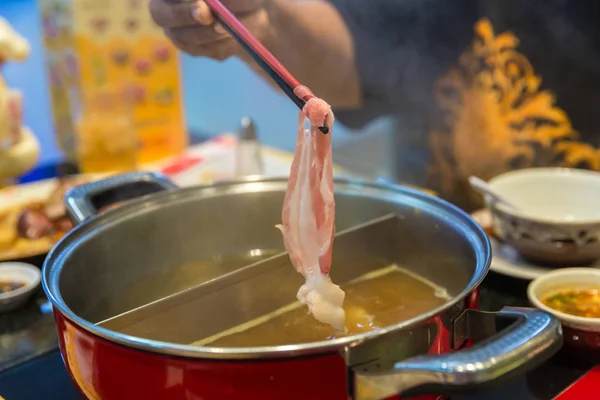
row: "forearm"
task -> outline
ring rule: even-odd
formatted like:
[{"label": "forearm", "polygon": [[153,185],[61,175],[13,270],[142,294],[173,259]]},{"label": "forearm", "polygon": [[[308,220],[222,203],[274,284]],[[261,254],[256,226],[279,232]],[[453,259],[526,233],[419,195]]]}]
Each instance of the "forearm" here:
[{"label": "forearm", "polygon": [[[270,20],[269,29],[263,40],[265,45],[300,82],[313,90],[317,96],[324,98],[333,106],[339,109],[348,109],[360,106],[360,85],[355,60],[353,39],[342,18],[334,7],[326,1],[318,0],[272,0],[267,7],[267,15]],[[246,54],[240,56],[263,76],[265,76]]]}]

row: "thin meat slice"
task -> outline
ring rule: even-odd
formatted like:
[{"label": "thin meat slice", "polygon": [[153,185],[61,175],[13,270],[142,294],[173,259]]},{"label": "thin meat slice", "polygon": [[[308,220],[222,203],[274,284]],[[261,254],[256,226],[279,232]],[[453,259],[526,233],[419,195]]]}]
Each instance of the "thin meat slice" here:
[{"label": "thin meat slice", "polygon": [[39,239],[45,236],[47,236],[54,232],[54,227],[51,220],[40,210],[32,208],[25,208],[19,216],[17,223],[17,229],[21,237],[29,239]]},{"label": "thin meat slice", "polygon": [[75,186],[76,186],[76,182],[69,179],[60,179],[57,186],[50,195],[46,201],[43,211],[48,218],[53,221],[59,220],[65,218],[66,216],[65,200],[64,200],[67,190]]},{"label": "thin meat slice", "polygon": [[[298,125],[298,137],[282,212],[282,224],[277,226],[282,232],[286,249],[296,270],[305,277],[306,282],[300,289],[297,296],[299,300],[308,306],[310,312],[317,320],[331,325],[338,330],[345,330],[345,314],[343,308],[344,292],[330,281],[329,272],[331,265],[333,240],[335,231],[335,207],[333,187],[333,171],[331,149],[331,135],[322,133],[318,128],[326,123],[331,131],[335,119],[329,105],[322,100],[313,97],[306,104],[299,116]],[[306,88],[301,88],[295,93],[301,97],[308,93]],[[310,130],[305,129],[305,119],[310,121]]]}]

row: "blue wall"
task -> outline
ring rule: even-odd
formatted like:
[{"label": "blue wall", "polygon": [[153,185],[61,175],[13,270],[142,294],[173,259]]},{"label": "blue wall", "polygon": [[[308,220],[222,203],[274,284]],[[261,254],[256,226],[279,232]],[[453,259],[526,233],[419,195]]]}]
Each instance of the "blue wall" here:
[{"label": "blue wall", "polygon": [[[261,139],[265,144],[292,151],[295,140],[295,123],[297,116],[297,110],[293,104],[252,73],[243,63],[234,59],[220,63],[210,60],[183,56],[184,93],[186,108],[186,118],[190,128],[213,134],[217,134],[235,129],[243,116],[248,115],[255,119]],[[8,19],[15,29],[27,38],[32,46],[32,54],[24,64],[10,64],[5,67],[4,73],[9,85],[20,88],[24,92],[25,100],[25,120],[39,138],[42,145],[42,163],[57,162],[62,157],[54,142],[46,77],[43,67],[44,57],[37,2],[42,0],[0,0],[0,15]],[[348,132],[338,125],[333,140],[338,143],[346,141]]]},{"label": "blue wall", "polygon": [[46,76],[43,69],[44,57],[40,23],[35,0],[0,0],[0,15],[8,20],[15,29],[29,40],[32,48],[30,57],[23,63],[9,63],[3,68],[3,73],[9,85],[18,88],[23,91],[25,104],[25,120],[27,125],[31,127],[38,137],[42,145],[42,162],[55,161],[61,157],[59,151],[54,143]]}]

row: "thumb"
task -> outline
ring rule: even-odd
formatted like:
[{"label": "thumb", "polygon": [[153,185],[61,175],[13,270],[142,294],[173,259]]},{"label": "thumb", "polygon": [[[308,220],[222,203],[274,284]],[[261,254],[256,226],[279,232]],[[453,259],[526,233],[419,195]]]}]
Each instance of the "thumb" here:
[{"label": "thumb", "polygon": [[149,4],[150,13],[155,22],[160,26],[164,28],[172,28],[197,24],[209,25],[214,22],[214,18],[208,7],[204,1],[184,2],[173,2],[166,0],[151,0]]},{"label": "thumb", "polygon": [[227,9],[233,13],[244,14],[253,12],[259,9],[265,2],[265,0],[219,0]]}]

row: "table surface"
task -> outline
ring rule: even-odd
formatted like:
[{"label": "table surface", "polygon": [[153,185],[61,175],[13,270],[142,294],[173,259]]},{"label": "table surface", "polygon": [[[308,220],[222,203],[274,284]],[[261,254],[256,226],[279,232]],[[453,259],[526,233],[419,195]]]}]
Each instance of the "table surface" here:
[{"label": "table surface", "polygon": [[[9,374],[18,375],[17,371],[23,371],[36,376],[42,376],[35,369],[50,362],[36,362],[37,359],[49,354],[56,353],[57,341],[51,309],[44,294],[40,291],[25,309],[2,315],[0,319],[0,377]],[[512,398],[521,400],[534,399],[551,399],[590,369],[593,363],[589,361],[574,360],[563,350],[550,360],[525,376],[510,382],[500,387],[475,396],[454,397],[453,400],[502,400]],[[519,306],[528,305],[524,293],[525,283],[490,272],[482,286],[481,295],[481,309],[495,311],[506,305]],[[52,365],[56,368],[64,368],[59,356],[53,355]],[[62,377],[64,390],[73,390],[65,372]],[[15,384],[21,380],[9,379]],[[32,368],[24,368],[30,363]],[[54,380],[53,385],[57,384]]]},{"label": "table surface", "polygon": [[[0,316],[0,377],[18,371],[33,371],[35,365],[51,365],[64,369],[56,356],[57,342],[51,308],[41,288],[26,308]],[[463,398],[466,399],[489,400],[514,398],[515,399],[551,399],[590,369],[595,361],[573,359],[566,349],[535,370],[525,376],[507,384],[496,390],[488,391],[485,395]],[[526,295],[527,282],[506,277],[490,271],[481,288],[481,309],[495,311],[505,306],[528,306]],[[54,166],[39,169],[23,179],[25,182],[55,175],[58,168]],[[199,143],[206,139],[206,135],[195,131],[192,135],[192,143]],[[54,360],[53,364],[49,362],[34,361],[41,358]],[[70,385],[65,371],[63,378],[66,386]],[[42,260],[38,258],[30,261],[39,265]],[[14,383],[19,380],[11,379]],[[24,367],[31,364],[31,368]],[[600,359],[596,363],[600,364]]]}]

